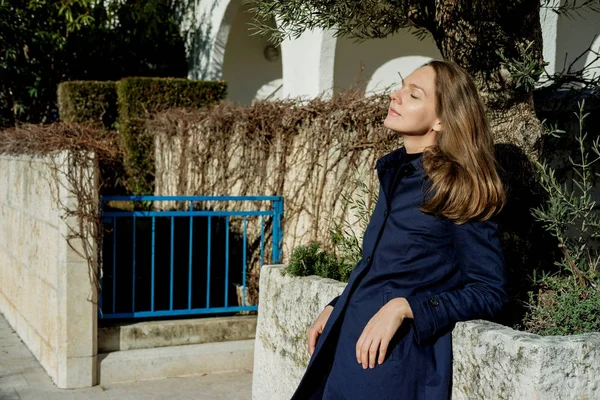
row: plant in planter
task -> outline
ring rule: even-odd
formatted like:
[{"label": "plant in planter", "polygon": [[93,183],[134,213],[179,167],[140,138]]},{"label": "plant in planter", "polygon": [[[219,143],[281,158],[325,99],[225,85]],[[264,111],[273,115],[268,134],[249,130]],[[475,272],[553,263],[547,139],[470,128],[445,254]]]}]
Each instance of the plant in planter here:
[{"label": "plant in planter", "polygon": [[[316,242],[305,245],[297,246],[292,253],[285,272],[297,276],[304,276],[315,275],[340,281],[347,282],[354,266],[362,257],[361,239],[356,235],[356,231],[349,219],[345,219],[341,222],[334,221],[330,233],[330,242],[326,245]],[[341,194],[343,210],[351,210],[357,222],[359,232],[365,232],[378,197],[377,193],[370,190],[364,182],[357,181],[356,184],[362,196],[355,198],[348,192]],[[365,198],[370,199],[368,203]]]},{"label": "plant in planter", "polygon": [[541,277],[532,277],[539,288],[538,294],[530,292],[530,309],[525,318],[524,325],[528,331],[544,335],[561,335],[591,332],[600,332],[600,251],[598,240],[600,236],[600,216],[596,203],[592,198],[594,175],[600,176],[593,168],[600,159],[600,136],[591,143],[593,153],[592,158],[586,148],[587,133],[584,133],[584,121],[588,114],[584,112],[584,103],[580,103],[577,115],[579,122],[579,132],[575,135],[579,148],[579,160],[569,159],[573,172],[572,190],[565,184],[561,185],[555,175],[555,171],[546,164],[538,163],[541,184],[548,194],[548,199],[545,204],[532,210],[535,217],[558,241],[558,245],[563,254],[562,258],[554,263],[559,270],[553,274],[543,273]]}]

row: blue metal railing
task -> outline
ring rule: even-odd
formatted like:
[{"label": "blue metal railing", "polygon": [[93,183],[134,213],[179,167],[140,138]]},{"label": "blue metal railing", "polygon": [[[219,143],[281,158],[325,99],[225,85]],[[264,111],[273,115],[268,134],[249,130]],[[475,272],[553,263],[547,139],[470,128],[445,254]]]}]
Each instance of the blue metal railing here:
[{"label": "blue metal railing", "polygon": [[[264,265],[265,249],[265,217],[271,224],[271,263],[279,263],[281,259],[281,221],[284,203],[282,196],[106,196],[101,199],[101,218],[104,231],[102,247],[103,273],[101,284],[99,316],[104,319],[173,316],[257,310],[257,305],[246,305],[248,257],[258,251],[260,268]],[[141,202],[187,202],[187,210],[138,210],[126,211],[109,209],[107,202]],[[232,202],[269,202],[273,205],[269,209],[228,211],[195,209],[193,205],[202,202]],[[232,274],[242,283],[242,304],[235,306],[230,305]],[[249,244],[247,227],[250,218],[260,218],[260,237]],[[232,247],[230,224],[231,218],[241,218],[242,232]]]}]

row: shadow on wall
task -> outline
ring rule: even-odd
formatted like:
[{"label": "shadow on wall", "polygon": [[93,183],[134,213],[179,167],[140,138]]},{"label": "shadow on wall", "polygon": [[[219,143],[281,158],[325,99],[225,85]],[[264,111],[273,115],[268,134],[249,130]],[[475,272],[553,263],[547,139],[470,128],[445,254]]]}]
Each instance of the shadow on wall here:
[{"label": "shadow on wall", "polygon": [[[220,4],[219,0],[212,1],[210,8],[203,11],[199,14],[199,3],[195,0],[185,0],[180,3],[179,15],[180,21],[185,22],[187,29],[184,30],[183,34],[186,39],[187,48],[188,76],[190,79],[211,80],[216,80],[221,78],[212,71],[221,71],[222,64],[215,65],[215,61],[211,60],[213,49],[214,26],[211,23],[211,18]],[[225,52],[217,46],[216,51]]]}]

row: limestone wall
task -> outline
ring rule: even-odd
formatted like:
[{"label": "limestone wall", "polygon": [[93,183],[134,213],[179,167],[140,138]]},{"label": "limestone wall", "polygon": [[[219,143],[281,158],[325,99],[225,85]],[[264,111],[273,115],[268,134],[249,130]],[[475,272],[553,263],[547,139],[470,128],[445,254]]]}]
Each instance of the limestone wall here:
[{"label": "limestone wall", "polygon": [[[453,399],[595,399],[600,397],[600,333],[571,336],[544,337],[517,331],[488,321],[478,320],[458,324],[453,332]],[[264,266],[261,272],[259,309],[256,337],[253,382],[253,399],[270,400],[289,399],[300,381],[309,359],[306,342],[306,332],[323,307],[336,295],[342,292],[345,284],[335,281],[312,276],[300,278],[282,275],[283,266]]]},{"label": "limestone wall", "polygon": [[[27,156],[0,155],[0,311],[49,374],[58,387],[71,388],[93,386],[96,381],[96,359],[97,317],[96,294],[90,279],[90,268],[86,260],[80,255],[81,241],[75,240],[68,244],[66,238],[79,221],[74,217],[67,217],[59,203],[70,209],[76,209],[76,200],[70,196],[64,174],[69,165],[69,154],[62,153],[52,158],[34,158]],[[96,182],[93,169],[85,169],[82,181],[95,186]],[[53,166],[59,166],[58,174],[52,174]]]}]

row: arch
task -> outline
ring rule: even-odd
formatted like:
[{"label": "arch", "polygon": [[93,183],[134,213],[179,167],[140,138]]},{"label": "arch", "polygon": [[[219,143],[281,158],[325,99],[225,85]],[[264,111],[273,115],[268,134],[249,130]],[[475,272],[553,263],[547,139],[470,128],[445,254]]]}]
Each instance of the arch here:
[{"label": "arch", "polygon": [[[225,80],[228,85],[227,99],[243,104],[250,104],[255,97],[269,97],[265,90],[273,86],[270,82],[275,82],[282,77],[281,54],[272,61],[268,60],[264,50],[270,44],[267,39],[261,36],[250,36],[249,23],[252,22],[250,13],[247,12],[250,4],[248,0],[224,0],[205,3],[204,22],[210,21],[213,33],[207,65],[202,72],[196,75],[199,79]],[[274,27],[276,22],[272,21]],[[273,55],[272,51],[269,56]]]},{"label": "arch", "polygon": [[334,81],[333,92],[337,93],[352,87],[359,92],[371,94],[381,92],[392,87],[400,81],[400,75],[405,76],[413,70],[429,60],[442,57],[432,37],[429,36],[421,40],[407,30],[402,30],[387,38],[367,40],[361,43],[356,43],[346,38],[338,38],[335,53]]},{"label": "arch", "polygon": [[406,76],[416,69],[432,59],[434,57],[430,57],[421,55],[409,55],[395,58],[386,62],[374,71],[367,81],[366,86],[365,93],[372,94],[393,91],[401,82],[401,78]]},{"label": "arch", "polygon": [[221,7],[213,14],[213,18],[216,17],[217,21],[212,20],[217,26],[216,34],[211,49],[210,63],[214,78],[212,79],[222,79],[222,70],[225,54],[225,52],[234,19],[240,8],[242,6],[243,0],[223,0],[222,2],[218,0],[214,0],[213,4]]}]

